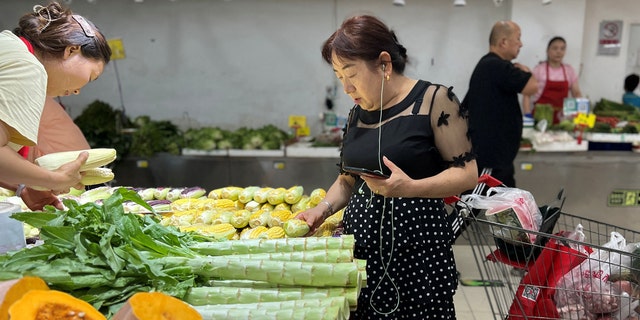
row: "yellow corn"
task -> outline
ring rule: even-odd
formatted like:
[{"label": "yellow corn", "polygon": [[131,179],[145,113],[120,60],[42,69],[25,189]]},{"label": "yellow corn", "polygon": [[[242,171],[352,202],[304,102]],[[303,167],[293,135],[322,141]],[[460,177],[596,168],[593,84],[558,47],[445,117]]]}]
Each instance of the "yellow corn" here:
[{"label": "yellow corn", "polygon": [[309,197],[308,195],[303,195],[303,197],[296,203],[291,205],[291,209],[290,210],[295,213],[308,209],[307,206],[307,202],[308,204],[310,198]]},{"label": "yellow corn", "polygon": [[207,197],[211,199],[222,199],[222,194],[221,196],[222,190],[222,188],[218,188],[218,189],[211,190],[208,194]]},{"label": "yellow corn", "polygon": [[245,227],[249,224],[249,220],[252,214],[249,211],[245,210],[238,210],[233,213],[233,214],[230,219],[230,224],[234,226],[235,228],[240,229]]},{"label": "yellow corn", "polygon": [[267,201],[274,206],[284,202],[284,196],[286,192],[285,188],[279,187],[281,188],[277,188],[270,190],[267,194]]},{"label": "yellow corn", "polygon": [[253,200],[253,196],[255,192],[256,191],[260,189],[260,187],[256,186],[248,186],[250,187],[246,187],[239,193],[238,198],[238,200],[244,203],[247,203]]},{"label": "yellow corn", "polygon": [[236,207],[236,202],[232,200],[228,199],[218,199],[217,201],[216,199],[213,205],[213,208],[220,209],[235,209]]},{"label": "yellow corn", "polygon": [[279,226],[283,226],[284,222],[292,218],[292,214],[291,211],[285,210],[275,210],[271,212],[270,217],[268,223],[269,227]]},{"label": "yellow corn", "polygon": [[249,219],[249,225],[251,228],[255,228],[259,226],[267,226],[270,218],[270,212],[268,211],[262,210],[258,210],[252,214]]},{"label": "yellow corn", "polygon": [[286,190],[284,197],[284,201],[289,204],[294,204],[300,201],[302,197],[304,192],[304,188],[301,186],[293,186]]},{"label": "yellow corn", "polygon": [[234,211],[223,211],[217,213],[212,216],[211,224],[213,225],[222,224],[229,224],[234,213]]},{"label": "yellow corn", "polygon": [[227,187],[221,189],[221,195],[223,199],[238,200],[238,197],[243,188],[239,187],[231,186]]},{"label": "yellow corn", "polygon": [[114,161],[117,155],[115,149],[109,148],[97,148],[93,149],[76,151],[67,151],[48,154],[35,159],[35,163],[41,167],[52,171],[57,169],[61,166],[74,160],[78,157],[81,152],[88,152],[89,156],[86,162],[80,168],[81,172],[86,170],[100,167],[108,164]]},{"label": "yellow corn", "polygon": [[205,226],[201,226],[198,230],[199,231],[206,235],[212,236],[217,239],[226,239],[231,240],[237,232],[236,228],[232,225],[228,223],[222,223],[224,224],[209,225]]},{"label": "yellow corn", "polygon": [[275,207],[275,206],[267,202],[268,203],[263,203],[260,207],[261,210],[269,211],[273,211]]},{"label": "yellow corn", "polygon": [[218,214],[219,213],[215,210],[204,210],[199,212],[201,213],[194,219],[195,223],[208,224],[212,224],[213,219],[216,214]]},{"label": "yellow corn", "polygon": [[283,238],[285,237],[285,233],[283,228],[279,226],[269,228],[266,232],[266,238],[269,239],[278,239]]},{"label": "yellow corn", "polygon": [[317,188],[312,191],[310,195],[310,198],[309,202],[312,207],[316,206],[317,205],[324,199],[326,195],[326,191],[325,190],[321,188]]},{"label": "yellow corn", "polygon": [[301,237],[307,234],[310,230],[310,228],[306,221],[298,219],[293,218],[284,222],[283,227],[285,233],[287,237]]},{"label": "yellow corn", "polygon": [[261,204],[253,200],[246,203],[245,202],[244,209],[254,212],[260,209],[261,205]]},{"label": "yellow corn", "polygon": [[197,210],[201,202],[201,200],[197,199],[188,198],[184,198],[182,199],[178,199],[174,201],[171,202],[171,208],[173,212],[192,210]]},{"label": "yellow corn", "polygon": [[105,183],[114,179],[114,174],[111,169],[107,168],[92,168],[94,169],[89,169],[82,172],[83,176],[80,182],[85,185],[93,185]]},{"label": "yellow corn", "polygon": [[273,207],[273,210],[286,210],[291,211],[291,205],[290,205],[285,202],[283,202]]},{"label": "yellow corn", "polygon": [[253,200],[259,203],[263,203],[267,202],[267,197],[268,193],[274,188],[268,187],[264,187],[255,191],[253,196]]},{"label": "yellow corn", "polygon": [[250,228],[248,232],[246,234],[246,239],[257,239],[266,238],[266,233],[268,230],[268,228],[264,226],[259,226],[255,228]]}]

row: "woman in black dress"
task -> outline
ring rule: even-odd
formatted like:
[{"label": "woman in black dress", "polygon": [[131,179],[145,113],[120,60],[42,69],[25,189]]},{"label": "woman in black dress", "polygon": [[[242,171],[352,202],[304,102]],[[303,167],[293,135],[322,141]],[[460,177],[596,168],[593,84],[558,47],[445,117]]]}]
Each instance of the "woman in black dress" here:
[{"label": "woman in black dress", "polygon": [[[341,172],[319,205],[298,215],[313,228],[317,228],[328,215],[346,206],[344,214],[344,233],[355,235],[355,257],[367,260],[367,286],[360,293],[357,309],[352,315],[354,319],[455,319],[453,298],[457,285],[456,269],[452,247],[453,237],[451,226],[447,222],[443,198],[471,189],[477,184],[477,168],[470,141],[467,134],[467,114],[450,88],[421,80],[412,79],[403,75],[407,59],[406,49],[399,44],[394,32],[376,17],[364,15],[349,18],[323,43],[322,54],[324,60],[332,66],[345,91],[354,101],[344,133],[341,157]],[[361,168],[388,176],[383,177],[351,171],[350,167]]]}]

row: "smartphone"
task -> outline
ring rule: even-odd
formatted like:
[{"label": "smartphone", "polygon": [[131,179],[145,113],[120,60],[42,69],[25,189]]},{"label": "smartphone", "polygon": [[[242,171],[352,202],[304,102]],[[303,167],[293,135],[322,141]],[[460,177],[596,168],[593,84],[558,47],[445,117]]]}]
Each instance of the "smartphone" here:
[{"label": "smartphone", "polygon": [[355,174],[368,177],[380,179],[385,179],[389,178],[389,175],[387,175],[379,171],[375,171],[364,168],[352,167],[346,166],[342,168],[344,171]]}]

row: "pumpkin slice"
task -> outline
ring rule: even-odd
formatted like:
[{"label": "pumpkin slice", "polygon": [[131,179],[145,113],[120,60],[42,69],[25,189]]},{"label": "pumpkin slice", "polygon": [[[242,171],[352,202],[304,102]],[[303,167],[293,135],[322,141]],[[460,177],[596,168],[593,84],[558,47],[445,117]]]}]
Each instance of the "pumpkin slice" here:
[{"label": "pumpkin slice", "polygon": [[22,298],[22,296],[31,290],[47,290],[49,289],[46,283],[42,279],[37,277],[26,276],[22,278],[0,282],[0,320],[8,320],[9,313],[8,312],[10,306],[17,301]]},{"label": "pumpkin slice", "polygon": [[176,298],[160,292],[139,292],[130,297],[126,303],[122,307],[111,320],[198,320],[202,320],[202,316],[188,304]]},{"label": "pumpkin slice", "polygon": [[12,304],[9,308],[9,318],[12,320],[34,320],[47,319],[70,320],[106,320],[106,317],[88,303],[69,294],[55,290],[31,290],[24,294],[21,299]]}]

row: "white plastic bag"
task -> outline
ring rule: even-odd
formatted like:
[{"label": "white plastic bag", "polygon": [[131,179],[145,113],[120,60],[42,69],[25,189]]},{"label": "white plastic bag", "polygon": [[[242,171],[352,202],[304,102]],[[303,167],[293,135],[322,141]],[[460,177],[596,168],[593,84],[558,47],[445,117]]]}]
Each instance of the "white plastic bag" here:
[{"label": "white plastic bag", "polygon": [[473,208],[478,209],[484,209],[487,220],[505,225],[508,228],[492,228],[492,232],[497,236],[503,238],[516,240],[520,242],[535,242],[536,235],[523,232],[518,232],[520,228],[532,231],[539,231],[543,218],[532,194],[528,191],[516,188],[500,187],[494,187],[487,190],[487,195],[470,194],[462,196],[462,200]]}]

